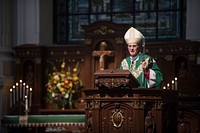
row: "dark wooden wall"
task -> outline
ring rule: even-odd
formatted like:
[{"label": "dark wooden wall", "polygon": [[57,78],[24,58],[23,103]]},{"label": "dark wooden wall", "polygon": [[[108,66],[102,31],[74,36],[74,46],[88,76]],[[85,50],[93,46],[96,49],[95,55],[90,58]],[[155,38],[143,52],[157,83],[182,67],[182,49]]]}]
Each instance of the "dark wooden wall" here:
[{"label": "dark wooden wall", "polygon": [[199,70],[200,66],[197,62],[197,58],[199,46],[200,43],[187,40],[180,40],[178,41],[169,42],[155,43],[157,44],[151,43],[147,43],[146,53],[154,57],[162,71],[164,76],[164,79],[163,86],[166,86],[169,82],[171,85],[171,81],[176,77],[178,78],[178,88],[181,94],[186,95],[196,95],[200,94],[200,92],[198,82],[200,74]]}]

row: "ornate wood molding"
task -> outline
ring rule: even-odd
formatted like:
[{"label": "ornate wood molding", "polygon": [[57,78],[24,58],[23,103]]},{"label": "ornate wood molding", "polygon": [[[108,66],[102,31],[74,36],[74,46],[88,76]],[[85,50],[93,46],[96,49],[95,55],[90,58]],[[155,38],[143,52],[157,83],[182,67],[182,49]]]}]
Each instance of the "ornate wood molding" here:
[{"label": "ornate wood molding", "polygon": [[95,75],[95,83],[96,87],[105,87],[111,89],[111,88],[126,87],[136,87],[140,84],[138,82],[132,75],[128,70],[99,70],[101,71],[97,71],[94,75]]}]

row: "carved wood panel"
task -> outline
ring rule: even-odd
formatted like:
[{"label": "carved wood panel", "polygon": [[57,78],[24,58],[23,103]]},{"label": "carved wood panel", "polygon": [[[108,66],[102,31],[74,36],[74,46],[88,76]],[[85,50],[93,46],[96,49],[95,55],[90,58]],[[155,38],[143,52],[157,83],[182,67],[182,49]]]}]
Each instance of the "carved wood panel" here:
[{"label": "carved wood panel", "polygon": [[128,132],[133,132],[129,130],[132,129],[134,132],[135,127],[134,126],[134,117],[129,117],[132,116],[132,110],[131,106],[123,102],[122,103],[118,102],[117,102],[113,104],[107,103],[101,103],[105,106],[102,107],[100,115],[101,115],[100,124],[102,128],[101,127],[100,132],[104,133],[113,132],[111,133]]}]

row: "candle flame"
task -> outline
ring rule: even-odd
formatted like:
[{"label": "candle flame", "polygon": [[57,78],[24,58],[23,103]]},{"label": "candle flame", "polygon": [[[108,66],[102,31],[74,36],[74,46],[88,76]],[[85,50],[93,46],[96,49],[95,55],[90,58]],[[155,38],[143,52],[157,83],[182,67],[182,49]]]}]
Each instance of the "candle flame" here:
[{"label": "candle flame", "polygon": [[166,89],[165,85],[163,88],[164,89]]},{"label": "candle flame", "polygon": [[167,86],[169,87],[170,85],[168,82]]}]

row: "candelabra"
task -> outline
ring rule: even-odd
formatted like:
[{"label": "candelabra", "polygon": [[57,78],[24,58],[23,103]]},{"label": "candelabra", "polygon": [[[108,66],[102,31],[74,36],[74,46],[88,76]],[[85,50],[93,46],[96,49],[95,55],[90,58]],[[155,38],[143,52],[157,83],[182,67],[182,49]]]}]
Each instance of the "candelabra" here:
[{"label": "candelabra", "polygon": [[175,77],[171,82],[171,86],[170,88],[170,83],[167,83],[167,87],[165,86],[163,86],[163,89],[178,90],[177,81],[177,77]]},{"label": "candelabra", "polygon": [[10,108],[14,107],[17,104],[23,105],[24,107],[25,116],[26,114],[27,116],[30,111],[30,109],[32,102],[32,88],[24,82],[21,80],[20,79],[18,84],[18,82],[13,85],[11,89],[10,87]]}]

